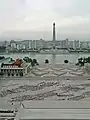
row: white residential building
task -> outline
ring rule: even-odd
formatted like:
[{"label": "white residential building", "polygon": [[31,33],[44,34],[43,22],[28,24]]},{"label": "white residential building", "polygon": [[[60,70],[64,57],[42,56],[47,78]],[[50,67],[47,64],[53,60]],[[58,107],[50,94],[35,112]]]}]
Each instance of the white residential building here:
[{"label": "white residential building", "polygon": [[80,42],[80,47],[81,49],[85,49],[86,47],[86,49],[90,48],[89,45],[90,47],[89,42],[83,41]]},{"label": "white residential building", "polygon": [[68,39],[64,40],[61,40],[60,44],[61,48],[68,48]]},{"label": "white residential building", "polygon": [[11,44],[11,48],[12,50],[17,48],[16,43],[17,42],[11,42],[10,46]]},{"label": "white residential building", "polygon": [[55,41],[55,48],[60,48],[60,41]]},{"label": "white residential building", "polygon": [[36,44],[36,40],[33,40],[32,43],[32,48],[35,49],[37,48]]},{"label": "white residential building", "polygon": [[80,48],[80,41],[78,40],[74,40],[74,49]]},{"label": "white residential building", "polygon": [[69,49],[70,48],[74,48],[74,41],[69,41],[68,44]]},{"label": "white residential building", "polygon": [[32,40],[29,40],[29,49],[32,49]]},{"label": "white residential building", "polygon": [[20,46],[21,45],[17,44],[17,50],[20,50]]},{"label": "white residential building", "polygon": [[52,48],[53,46],[53,41],[46,41],[46,48]]}]

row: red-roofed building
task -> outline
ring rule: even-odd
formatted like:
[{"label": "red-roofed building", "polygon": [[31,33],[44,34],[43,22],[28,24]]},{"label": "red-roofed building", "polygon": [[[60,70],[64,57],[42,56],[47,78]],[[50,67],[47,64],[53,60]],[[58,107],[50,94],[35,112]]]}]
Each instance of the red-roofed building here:
[{"label": "red-roofed building", "polygon": [[25,61],[24,63],[22,59],[15,59],[17,60],[12,63],[2,63],[1,66],[1,72],[4,73],[5,76],[22,76],[27,74],[30,70],[31,65],[30,64],[26,64]]}]

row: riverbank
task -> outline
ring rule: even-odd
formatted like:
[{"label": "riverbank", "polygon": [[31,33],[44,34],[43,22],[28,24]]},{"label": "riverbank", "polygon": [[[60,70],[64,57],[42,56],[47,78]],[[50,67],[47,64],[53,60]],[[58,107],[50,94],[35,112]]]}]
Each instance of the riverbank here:
[{"label": "riverbank", "polygon": [[33,52],[27,51],[21,52],[17,51],[19,52],[8,52],[0,53],[0,54],[4,55],[2,54],[21,54],[28,53],[31,54],[29,53],[34,54],[90,54],[90,52],[39,52],[31,51]]},{"label": "riverbank", "polygon": [[73,53],[67,54],[45,54],[37,53],[33,53],[29,52],[31,53],[6,53],[0,54],[0,56],[5,56],[5,58],[10,57],[12,57],[14,59],[21,58],[22,59],[27,56],[28,57],[37,59],[39,63],[44,63],[45,59],[47,59],[51,62],[49,63],[64,63],[64,59],[65,61],[66,59],[70,62],[74,63],[75,64],[77,62],[78,58],[85,57],[85,58],[90,56],[90,54],[86,53],[85,54],[81,53],[83,54],[76,53],[78,54],[75,53],[71,54]]}]

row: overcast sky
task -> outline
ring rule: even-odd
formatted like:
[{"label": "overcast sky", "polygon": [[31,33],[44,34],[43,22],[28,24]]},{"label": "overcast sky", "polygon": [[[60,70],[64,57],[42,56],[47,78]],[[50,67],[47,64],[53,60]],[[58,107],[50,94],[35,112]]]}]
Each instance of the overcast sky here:
[{"label": "overcast sky", "polygon": [[0,0],[0,34],[2,39],[4,37],[14,39],[38,39],[42,38],[46,40],[52,40],[52,24],[55,20],[56,24],[56,35],[58,40],[67,38],[72,39],[89,40],[90,38],[90,0]]}]

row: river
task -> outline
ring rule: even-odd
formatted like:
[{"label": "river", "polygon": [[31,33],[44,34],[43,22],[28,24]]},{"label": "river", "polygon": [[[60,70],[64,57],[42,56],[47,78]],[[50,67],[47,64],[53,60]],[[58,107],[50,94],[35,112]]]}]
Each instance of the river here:
[{"label": "river", "polygon": [[67,59],[71,62],[76,63],[78,58],[81,57],[89,57],[90,55],[90,54],[86,53],[74,53],[70,54],[72,53],[68,54],[45,54],[31,53],[9,53],[7,54],[0,54],[2,56],[8,57],[12,57],[14,59],[21,58],[21,59],[25,57],[26,56],[30,57],[31,58],[36,58],[37,59],[39,63],[44,63],[45,59],[49,59],[50,62],[55,63],[63,63],[64,60]]}]

